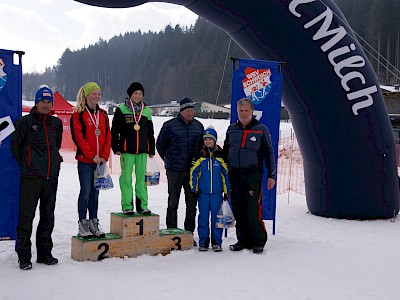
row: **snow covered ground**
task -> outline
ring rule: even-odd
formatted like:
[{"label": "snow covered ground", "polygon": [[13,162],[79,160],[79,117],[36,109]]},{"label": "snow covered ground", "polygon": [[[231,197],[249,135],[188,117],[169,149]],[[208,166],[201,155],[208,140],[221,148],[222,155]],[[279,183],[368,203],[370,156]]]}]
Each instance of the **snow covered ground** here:
[{"label": "snow covered ground", "polygon": [[[351,221],[318,217],[308,213],[305,196],[293,193],[277,195],[277,206],[276,235],[272,235],[272,221],[265,221],[269,237],[264,253],[255,256],[251,251],[231,252],[228,246],[236,242],[235,229],[229,229],[227,237],[223,239],[222,253],[200,252],[195,248],[187,251],[175,251],[165,256],[155,256],[145,255],[134,258],[111,258],[96,262],[77,262],[71,259],[71,236],[77,235],[77,201],[79,190],[78,176],[75,164],[63,163],[60,177],[56,210],[56,223],[53,235],[54,246],[53,255],[59,259],[59,264],[54,266],[36,264],[35,231],[33,235],[33,270],[21,271],[18,267],[13,241],[0,241],[0,300],[23,299],[52,299],[56,300],[81,299],[290,299],[400,299],[399,283],[400,220]],[[114,189],[100,192],[99,218],[104,230],[108,232],[110,227],[110,212],[120,211],[120,198],[118,182],[118,175],[113,174]],[[165,221],[167,202],[167,184],[162,182],[157,186],[149,187],[149,208],[160,216],[160,228],[166,228]],[[178,221],[179,227],[183,228],[185,206],[182,193]],[[222,134],[225,125],[213,120],[212,125]],[[281,124],[287,129],[291,125]],[[39,222],[36,217],[34,227]]]}]

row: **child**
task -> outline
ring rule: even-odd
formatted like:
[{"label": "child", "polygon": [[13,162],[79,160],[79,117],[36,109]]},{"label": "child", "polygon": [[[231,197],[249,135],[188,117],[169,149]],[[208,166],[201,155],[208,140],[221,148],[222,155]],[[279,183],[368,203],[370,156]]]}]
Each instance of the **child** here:
[{"label": "child", "polygon": [[229,183],[227,166],[222,158],[222,149],[216,144],[217,138],[217,134],[214,128],[209,127],[203,132],[204,145],[200,152],[200,158],[196,160],[191,169],[190,176],[190,183],[193,196],[198,199],[199,214],[198,219],[199,251],[207,251],[210,243],[210,225],[209,223],[211,211],[211,242],[213,250],[216,252],[223,251],[221,249],[223,228],[215,228],[216,217],[221,205],[223,198],[222,193],[224,193],[224,200],[227,200]]}]

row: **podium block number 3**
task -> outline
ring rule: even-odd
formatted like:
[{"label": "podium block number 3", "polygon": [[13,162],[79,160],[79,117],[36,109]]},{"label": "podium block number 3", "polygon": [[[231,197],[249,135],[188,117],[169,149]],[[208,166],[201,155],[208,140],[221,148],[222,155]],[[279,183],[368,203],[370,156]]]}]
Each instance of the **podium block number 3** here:
[{"label": "podium block number 3", "polygon": [[[175,237],[171,239],[177,243],[175,244],[177,248],[176,249],[177,250],[182,250],[181,242],[181,238],[179,237]],[[174,250],[175,250],[175,249],[171,249]]]}]

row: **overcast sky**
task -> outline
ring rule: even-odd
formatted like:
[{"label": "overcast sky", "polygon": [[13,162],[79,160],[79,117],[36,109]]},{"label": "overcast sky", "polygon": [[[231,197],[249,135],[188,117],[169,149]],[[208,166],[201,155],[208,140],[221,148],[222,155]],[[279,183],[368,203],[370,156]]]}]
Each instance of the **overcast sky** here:
[{"label": "overcast sky", "polygon": [[140,29],[145,33],[149,30],[157,32],[164,29],[167,24],[174,26],[179,23],[181,26],[194,24],[198,16],[183,6],[163,3],[148,3],[137,7],[120,9],[100,8],[81,4],[72,0],[0,0],[0,48],[10,50],[23,50],[25,54],[22,59],[23,72],[43,72],[45,68],[55,65],[65,49],[76,50],[97,42],[100,37],[104,40],[108,40],[112,37],[119,34]]}]

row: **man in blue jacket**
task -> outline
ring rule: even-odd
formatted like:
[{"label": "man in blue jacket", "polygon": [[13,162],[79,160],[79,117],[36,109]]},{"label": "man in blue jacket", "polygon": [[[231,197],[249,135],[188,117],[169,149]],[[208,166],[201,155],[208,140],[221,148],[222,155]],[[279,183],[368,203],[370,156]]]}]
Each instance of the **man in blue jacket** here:
[{"label": "man in blue jacket", "polygon": [[186,214],[184,225],[185,230],[194,232],[197,200],[192,196],[189,182],[190,180],[190,169],[193,158],[200,150],[203,144],[202,135],[204,130],[203,126],[199,121],[194,119],[194,105],[191,99],[185,97],[180,102],[180,112],[178,116],[164,123],[158,136],[156,144],[157,151],[164,162],[168,181],[168,204],[166,220],[167,228],[177,228],[177,213],[182,186],[185,192]]},{"label": "man in blue jacket", "polygon": [[267,234],[261,213],[262,183],[263,166],[264,162],[268,172],[267,188],[270,189],[274,188],[276,177],[276,171],[274,155],[269,130],[266,126],[253,117],[254,107],[252,100],[247,98],[241,98],[237,104],[237,108],[239,120],[235,123],[230,125],[227,131],[223,149],[224,157],[227,158],[230,167],[229,174],[231,193],[231,200],[236,221],[236,233],[238,242],[229,248],[233,251],[239,251],[245,249],[253,249],[253,253],[262,253],[267,239]]}]

